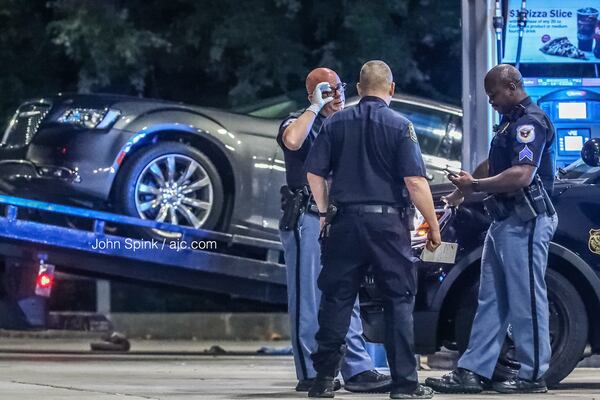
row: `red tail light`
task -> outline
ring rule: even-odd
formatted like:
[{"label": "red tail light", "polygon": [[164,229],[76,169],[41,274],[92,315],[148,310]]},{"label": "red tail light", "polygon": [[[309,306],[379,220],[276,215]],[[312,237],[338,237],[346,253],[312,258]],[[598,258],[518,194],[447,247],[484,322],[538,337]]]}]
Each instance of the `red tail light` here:
[{"label": "red tail light", "polygon": [[41,273],[43,274],[38,275],[37,282],[37,287],[41,288],[42,289],[46,289],[51,287],[53,283],[53,277],[46,273]]},{"label": "red tail light", "polygon": [[35,294],[39,296],[50,297],[51,292],[54,281],[54,276],[55,266],[50,264],[41,263],[39,269],[36,281]]}]

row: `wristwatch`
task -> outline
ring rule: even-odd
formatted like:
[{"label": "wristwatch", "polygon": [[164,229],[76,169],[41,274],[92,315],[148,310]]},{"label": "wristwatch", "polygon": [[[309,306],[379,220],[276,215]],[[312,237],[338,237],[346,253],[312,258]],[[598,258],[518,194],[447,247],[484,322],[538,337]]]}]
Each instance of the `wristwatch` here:
[{"label": "wristwatch", "polygon": [[327,212],[320,212],[320,210],[318,214],[320,218],[321,217],[325,217],[327,216]]},{"label": "wristwatch", "polygon": [[472,182],[472,186],[473,192],[480,192],[480,183],[478,179],[474,179]]}]

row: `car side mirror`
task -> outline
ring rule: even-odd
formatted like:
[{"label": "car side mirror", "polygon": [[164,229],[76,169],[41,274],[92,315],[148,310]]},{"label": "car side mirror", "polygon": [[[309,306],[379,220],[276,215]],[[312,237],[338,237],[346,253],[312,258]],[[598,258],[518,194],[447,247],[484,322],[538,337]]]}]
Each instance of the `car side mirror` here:
[{"label": "car side mirror", "polygon": [[581,157],[584,162],[589,166],[596,167],[600,166],[600,138],[594,138],[587,141],[584,145],[581,151]]}]

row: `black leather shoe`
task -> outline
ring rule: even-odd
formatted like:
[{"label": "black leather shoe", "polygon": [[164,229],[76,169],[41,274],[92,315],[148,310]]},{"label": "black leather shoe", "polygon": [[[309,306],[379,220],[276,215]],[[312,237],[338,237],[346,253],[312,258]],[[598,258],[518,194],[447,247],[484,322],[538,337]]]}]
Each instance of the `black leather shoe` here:
[{"label": "black leather shoe", "polygon": [[308,398],[334,398],[334,380],[331,378],[316,378],[308,392]]},{"label": "black leather shoe", "polygon": [[440,393],[464,393],[468,394],[475,393],[479,393],[483,391],[483,388],[480,376],[468,370],[462,368],[458,368],[440,378],[427,378],[425,381],[425,385]]},{"label": "black leather shoe", "polygon": [[510,394],[523,393],[546,393],[548,390],[545,381],[541,379],[537,381],[531,381],[519,378],[515,378],[510,380],[502,382],[493,382],[492,389],[500,393]]},{"label": "black leather shoe", "polygon": [[347,391],[361,393],[386,393],[390,391],[392,383],[391,377],[387,375],[382,374],[375,370],[367,370],[350,378],[345,382],[344,387]]},{"label": "black leather shoe", "polygon": [[[315,378],[309,378],[311,379],[300,380],[296,386],[295,390],[298,392],[308,392],[315,380]],[[341,383],[339,379],[334,379],[334,391],[337,391],[341,389]]]},{"label": "black leather shoe", "polygon": [[433,390],[430,388],[422,385],[418,385],[414,392],[410,393],[405,393],[392,390],[390,394],[390,399],[431,399],[433,396]]}]

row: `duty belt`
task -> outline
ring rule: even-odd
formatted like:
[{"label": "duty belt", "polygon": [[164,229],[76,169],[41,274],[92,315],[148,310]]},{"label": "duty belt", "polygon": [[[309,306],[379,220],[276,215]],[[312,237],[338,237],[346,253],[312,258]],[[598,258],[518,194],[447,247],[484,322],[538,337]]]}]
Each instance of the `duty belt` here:
[{"label": "duty belt", "polygon": [[375,214],[393,214],[397,215],[401,214],[403,210],[402,210],[397,207],[386,205],[340,205],[340,214],[369,214],[367,213]]},{"label": "duty belt", "polygon": [[307,207],[306,211],[311,212],[317,214],[319,214],[319,211],[317,205],[314,203],[309,203]]}]

